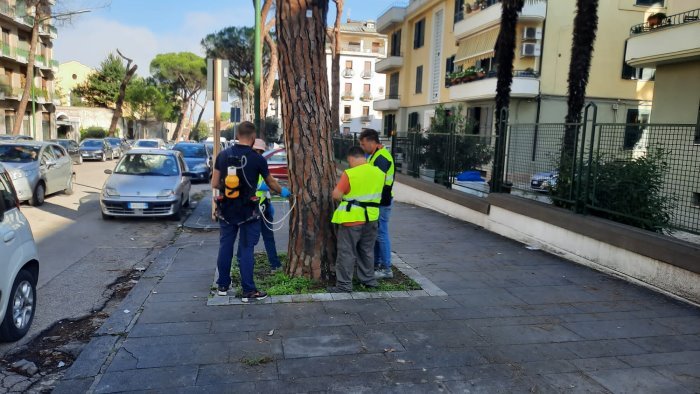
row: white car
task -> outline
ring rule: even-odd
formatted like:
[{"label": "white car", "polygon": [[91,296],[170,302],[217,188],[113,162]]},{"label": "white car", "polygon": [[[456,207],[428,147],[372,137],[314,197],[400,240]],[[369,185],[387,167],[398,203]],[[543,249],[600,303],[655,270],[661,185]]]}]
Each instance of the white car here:
[{"label": "white car", "polygon": [[0,265],[0,341],[15,341],[24,337],[31,327],[37,304],[36,288],[39,272],[39,262],[37,250],[29,223],[19,208],[19,201],[7,171],[0,163],[0,254],[2,261]]},{"label": "white car", "polygon": [[166,149],[166,143],[161,139],[139,139],[134,143],[133,148],[158,149]]}]

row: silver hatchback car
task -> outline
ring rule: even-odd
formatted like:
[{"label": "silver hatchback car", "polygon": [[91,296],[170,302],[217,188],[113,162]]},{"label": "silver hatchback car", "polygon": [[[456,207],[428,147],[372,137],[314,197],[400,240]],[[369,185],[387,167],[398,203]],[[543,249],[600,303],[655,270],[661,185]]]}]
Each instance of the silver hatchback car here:
[{"label": "silver hatchback car", "polygon": [[69,194],[73,192],[75,176],[72,160],[68,153],[64,148],[57,144],[41,142],[28,141],[24,142],[6,142],[0,143],[0,161],[6,168],[12,179],[20,201],[29,201],[31,205],[39,206],[43,204],[46,196],[53,193],[62,192]]},{"label": "silver hatchback car", "polygon": [[116,216],[124,217],[143,216],[159,217],[166,216],[180,219],[182,212],[182,208],[189,205],[192,174],[187,171],[187,167],[180,153],[181,152],[157,149],[132,149],[121,158],[114,171],[110,170],[104,170],[109,176],[104,185],[100,198],[103,219],[110,219]]}]

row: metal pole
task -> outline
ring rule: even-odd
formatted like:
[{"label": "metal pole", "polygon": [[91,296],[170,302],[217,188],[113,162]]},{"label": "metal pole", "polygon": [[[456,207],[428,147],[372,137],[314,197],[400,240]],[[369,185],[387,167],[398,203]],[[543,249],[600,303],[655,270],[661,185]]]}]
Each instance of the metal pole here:
[{"label": "metal pole", "polygon": [[260,115],[261,111],[261,85],[262,63],[261,29],[261,0],[254,0],[255,12],[255,22],[254,45],[254,100],[255,124],[259,135],[261,135],[261,119]]},{"label": "metal pole", "polygon": [[[220,140],[221,134],[221,112],[220,108],[222,80],[221,79],[221,59],[214,59],[213,64],[213,90],[214,112],[214,130],[213,153],[212,167],[215,162],[220,152],[221,144]],[[215,202],[212,206],[212,217],[215,217],[216,205]],[[219,182],[223,182],[223,180],[227,174],[221,174]]]}]

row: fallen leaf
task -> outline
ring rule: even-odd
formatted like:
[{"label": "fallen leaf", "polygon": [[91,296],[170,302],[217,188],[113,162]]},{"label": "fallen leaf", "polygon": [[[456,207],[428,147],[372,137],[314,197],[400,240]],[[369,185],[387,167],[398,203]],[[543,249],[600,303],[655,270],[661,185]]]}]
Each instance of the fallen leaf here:
[{"label": "fallen leaf", "polygon": [[124,312],[126,314],[130,313],[131,312],[127,309],[125,309]]},{"label": "fallen leaf", "polygon": [[269,331],[267,335],[268,336],[273,336],[275,331],[274,329],[273,329]]}]

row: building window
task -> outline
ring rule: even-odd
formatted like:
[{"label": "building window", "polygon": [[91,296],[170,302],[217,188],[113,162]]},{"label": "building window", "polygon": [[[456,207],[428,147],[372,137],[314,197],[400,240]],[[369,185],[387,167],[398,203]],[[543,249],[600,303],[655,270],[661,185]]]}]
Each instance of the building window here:
[{"label": "building window", "polygon": [[640,113],[638,109],[627,109],[625,133],[623,140],[623,149],[633,149],[642,137],[643,128],[642,124],[647,123],[648,115]]},{"label": "building window", "polygon": [[400,50],[401,44],[401,31],[400,29],[391,34],[391,41],[390,56],[401,56]]},{"label": "building window", "polygon": [[657,5],[663,7],[664,5],[664,0],[636,0],[634,5],[641,6],[650,6]]},{"label": "building window", "polygon": [[352,93],[352,83],[345,83],[345,86],[344,91],[346,95],[348,95]]},{"label": "building window", "polygon": [[422,93],[422,84],[423,70],[423,66],[421,65],[416,68],[416,78],[415,93],[418,94]]},{"label": "building window", "polygon": [[418,119],[419,121],[419,116],[418,112],[413,112],[408,114],[408,129],[413,131],[418,130],[419,126]]},{"label": "building window", "polygon": [[350,134],[350,127],[343,127],[343,134]]},{"label": "building window", "polygon": [[385,114],[384,117],[384,135],[387,136],[391,136],[392,131],[395,131],[396,125],[396,115],[394,114]]},{"label": "building window", "polygon": [[420,48],[424,46],[425,32],[425,18],[424,18],[414,24],[414,49]]},{"label": "building window", "polygon": [[399,94],[399,74],[398,72],[390,75],[389,82],[389,93],[388,98],[398,98]]},{"label": "building window", "polygon": [[5,133],[8,134],[12,134],[12,130],[14,125],[15,111],[13,110],[5,110]]},{"label": "building window", "polygon": [[353,69],[353,61],[351,60],[347,60],[345,63],[345,68],[351,70]]},{"label": "building window", "polygon": [[369,108],[371,107],[367,106],[363,106],[363,110],[362,115],[364,117],[369,117]]},{"label": "building window", "polygon": [[342,118],[343,122],[349,122],[351,119],[351,106],[347,105],[345,107],[344,105],[344,110]]},{"label": "building window", "polygon": [[648,80],[653,81],[655,78],[655,69],[651,68],[637,68],[630,66],[625,62],[624,58],[627,47],[626,42],[623,53],[623,62],[622,73],[621,78],[631,80],[641,80],[643,81]]},{"label": "building window", "polygon": [[454,23],[456,23],[464,19],[464,6],[465,0],[455,0],[454,19]]}]

